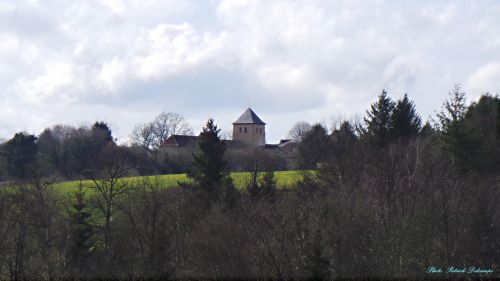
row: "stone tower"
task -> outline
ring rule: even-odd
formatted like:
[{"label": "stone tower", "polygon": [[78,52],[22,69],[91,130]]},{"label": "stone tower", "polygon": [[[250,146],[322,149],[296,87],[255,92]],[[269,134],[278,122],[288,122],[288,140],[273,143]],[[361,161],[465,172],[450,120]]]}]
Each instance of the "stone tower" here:
[{"label": "stone tower", "polygon": [[265,124],[255,113],[252,109],[248,108],[233,124],[233,140],[238,141],[242,141],[256,146],[265,145]]}]

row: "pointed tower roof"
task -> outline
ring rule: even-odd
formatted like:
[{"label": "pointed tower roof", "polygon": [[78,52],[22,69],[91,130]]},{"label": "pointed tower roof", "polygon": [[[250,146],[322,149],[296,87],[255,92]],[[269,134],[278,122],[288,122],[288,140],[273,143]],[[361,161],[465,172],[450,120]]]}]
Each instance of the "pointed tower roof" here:
[{"label": "pointed tower roof", "polygon": [[264,125],[267,124],[263,122],[250,107],[232,124],[255,124]]}]

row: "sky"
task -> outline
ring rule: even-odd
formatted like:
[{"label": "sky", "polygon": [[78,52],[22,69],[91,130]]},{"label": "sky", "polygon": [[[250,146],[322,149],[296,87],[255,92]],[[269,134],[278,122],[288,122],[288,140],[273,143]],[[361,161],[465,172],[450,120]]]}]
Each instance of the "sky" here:
[{"label": "sky", "polygon": [[331,120],[361,118],[384,88],[394,100],[407,93],[424,119],[434,116],[455,84],[460,84],[471,102],[485,92],[500,93],[500,1],[473,0],[469,1],[299,0],[74,0],[0,0],[0,138],[8,139],[21,130],[38,135],[45,128],[58,124],[80,125],[102,120],[110,124],[115,137],[125,144],[135,125],[151,121],[162,111],[181,113],[198,133],[208,118],[213,117],[223,132],[231,131],[231,125],[247,107],[251,107],[267,125],[267,143],[280,141],[296,121],[321,122],[330,127]]}]

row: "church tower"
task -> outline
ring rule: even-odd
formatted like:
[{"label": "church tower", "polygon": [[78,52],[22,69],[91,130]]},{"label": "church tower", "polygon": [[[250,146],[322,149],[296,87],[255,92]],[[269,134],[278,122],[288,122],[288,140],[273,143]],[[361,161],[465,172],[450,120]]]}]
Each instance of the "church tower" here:
[{"label": "church tower", "polygon": [[265,145],[265,124],[255,113],[250,107],[233,123],[233,140],[238,141],[242,141],[256,146]]}]

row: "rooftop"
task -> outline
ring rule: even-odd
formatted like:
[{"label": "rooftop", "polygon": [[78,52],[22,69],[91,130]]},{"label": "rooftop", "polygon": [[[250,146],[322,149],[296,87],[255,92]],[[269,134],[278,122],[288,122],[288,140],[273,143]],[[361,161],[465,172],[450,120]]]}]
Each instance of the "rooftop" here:
[{"label": "rooftop", "polygon": [[255,124],[264,125],[267,124],[263,122],[251,108],[249,108],[232,124]]},{"label": "rooftop", "polygon": [[198,141],[198,136],[184,135],[172,135],[160,146],[165,147],[184,147],[189,145],[196,141]]}]

